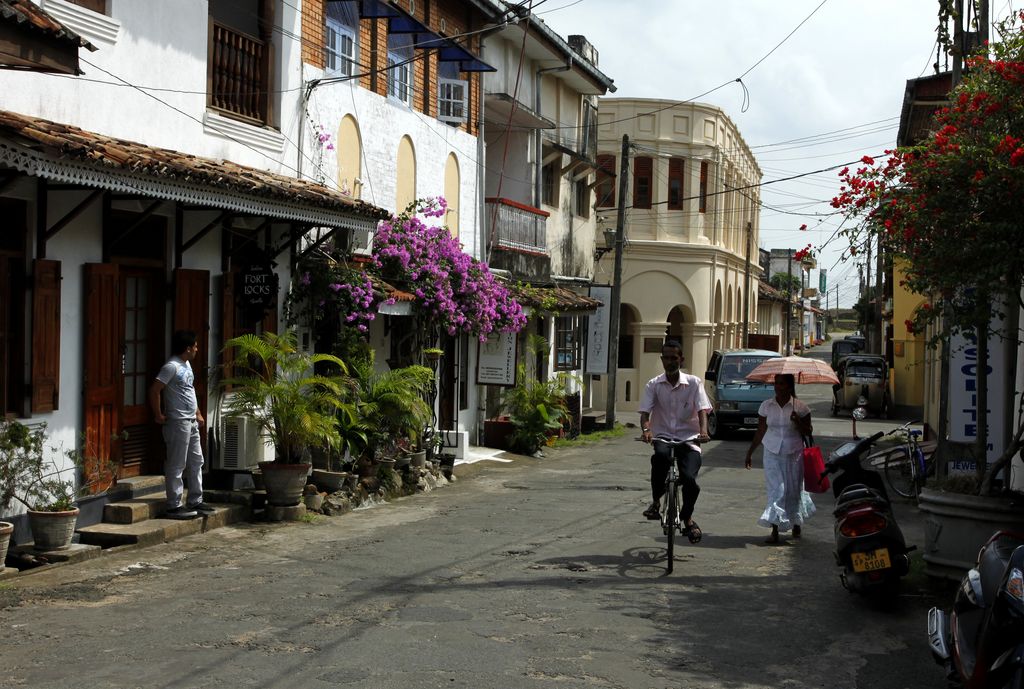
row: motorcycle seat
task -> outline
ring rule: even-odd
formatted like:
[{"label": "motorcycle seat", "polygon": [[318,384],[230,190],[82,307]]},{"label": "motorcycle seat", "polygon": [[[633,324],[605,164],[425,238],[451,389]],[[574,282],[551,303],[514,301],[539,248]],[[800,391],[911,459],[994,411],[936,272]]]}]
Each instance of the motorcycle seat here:
[{"label": "motorcycle seat", "polygon": [[855,503],[859,503],[867,501],[887,505],[888,501],[877,491],[863,484],[853,484],[845,489],[838,497],[836,503],[837,510],[841,508],[845,509],[851,506]]},{"label": "motorcycle seat", "polygon": [[1016,548],[1024,544],[1021,539],[1009,534],[1001,534],[991,545],[981,551],[978,564],[978,569],[981,575],[982,592],[986,596],[986,600],[990,600],[1001,583],[1007,565]]}]

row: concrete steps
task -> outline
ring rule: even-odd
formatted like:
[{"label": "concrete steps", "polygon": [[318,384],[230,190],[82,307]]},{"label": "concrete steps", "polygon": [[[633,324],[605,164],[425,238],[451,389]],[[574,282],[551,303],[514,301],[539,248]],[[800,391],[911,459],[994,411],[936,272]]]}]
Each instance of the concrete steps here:
[{"label": "concrete steps", "polygon": [[106,504],[103,509],[103,522],[76,529],[79,544],[106,549],[124,546],[145,547],[173,540],[189,535],[204,532],[248,519],[252,510],[252,496],[230,491],[204,491],[204,501],[215,509],[213,513],[186,520],[163,518],[167,509],[162,476],[142,476],[118,481],[118,489],[128,487],[127,498]]}]

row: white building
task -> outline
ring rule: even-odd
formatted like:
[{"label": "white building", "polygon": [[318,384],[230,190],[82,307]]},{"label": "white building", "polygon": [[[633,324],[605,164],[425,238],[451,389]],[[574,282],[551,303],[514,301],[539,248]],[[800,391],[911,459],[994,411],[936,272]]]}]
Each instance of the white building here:
[{"label": "white building", "polygon": [[[760,168],[734,123],[716,106],[655,99],[603,98],[598,105],[598,165],[609,174],[598,183],[596,209],[602,221],[598,228],[615,228],[619,185],[610,177],[620,172],[622,135],[629,136],[629,175],[626,184],[625,224],[616,410],[636,411],[645,382],[662,371],[658,357],[665,337],[680,340],[685,353],[684,369],[701,377],[714,349],[741,347],[745,321],[749,333],[757,332],[758,241]],[[612,260],[602,261],[594,282],[612,282]]]},{"label": "white building", "polygon": [[[279,329],[282,288],[288,283],[300,240],[313,227],[337,229],[343,233],[368,232],[384,214],[379,208],[298,177],[314,163],[303,150],[301,16],[297,4],[268,0],[78,2],[44,0],[43,8],[98,49],[80,56],[81,76],[0,69],[0,203],[5,221],[0,234],[0,384],[4,412],[30,424],[46,422],[51,445],[80,449],[86,456],[114,459],[119,477],[162,473],[163,445],[146,401],[146,389],[168,354],[169,333],[179,328],[198,332],[197,388],[204,414],[216,405],[223,342],[240,333]],[[34,26],[17,13],[4,16],[4,27]],[[254,296],[256,283],[278,286]]]},{"label": "white building", "polygon": [[[485,150],[486,158],[484,227],[486,258],[492,268],[507,271],[513,281],[532,286],[518,295],[531,312],[530,322],[520,335],[519,356],[525,357],[527,333],[543,335],[552,349],[537,371],[540,377],[562,372],[572,375],[568,391],[584,410],[591,406],[591,394],[583,376],[587,317],[601,302],[586,297],[594,276],[597,217],[593,207],[597,170],[597,98],[615,89],[612,80],[598,68],[598,51],[582,36],[560,37],[537,16],[506,2],[519,21],[504,26],[485,39],[483,58],[498,69],[485,77]],[[486,410],[489,417],[496,412],[496,395],[491,395]]]}]

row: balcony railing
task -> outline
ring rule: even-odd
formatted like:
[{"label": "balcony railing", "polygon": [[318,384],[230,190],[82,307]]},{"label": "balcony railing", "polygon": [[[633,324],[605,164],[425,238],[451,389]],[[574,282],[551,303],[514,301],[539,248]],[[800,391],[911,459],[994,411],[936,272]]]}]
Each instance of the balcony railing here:
[{"label": "balcony railing", "polygon": [[212,41],[210,49],[210,86],[209,101],[211,106],[261,123],[267,123],[268,84],[266,59],[268,48],[264,41],[238,32],[221,24],[212,22]]},{"label": "balcony railing", "polygon": [[494,244],[498,247],[546,254],[548,250],[546,239],[546,220],[550,213],[508,199],[492,197],[486,199],[486,218]]}]

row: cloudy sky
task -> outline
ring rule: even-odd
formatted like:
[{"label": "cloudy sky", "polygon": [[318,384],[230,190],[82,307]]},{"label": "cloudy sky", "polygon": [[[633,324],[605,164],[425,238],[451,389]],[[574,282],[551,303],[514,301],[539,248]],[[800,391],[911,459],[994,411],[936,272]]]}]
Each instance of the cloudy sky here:
[{"label": "cloudy sky", "polygon": [[[600,68],[616,82],[616,96],[696,100],[721,107],[735,123],[756,156],[764,174],[763,182],[830,167],[893,148],[906,81],[931,72],[936,58],[937,0],[546,0],[533,0],[536,14],[561,35],[584,34],[599,52]],[[761,248],[800,248],[811,242],[820,251],[819,266],[829,270],[829,289],[838,288],[840,305],[852,305],[858,293],[857,269],[852,261],[841,261],[847,244],[841,236],[830,240],[842,220],[827,203],[838,191],[837,170],[762,187],[762,202],[777,210],[761,209]],[[993,0],[991,12],[1001,17],[1024,0]],[[750,97],[744,112],[744,89],[732,81],[749,71],[743,79]]]}]

